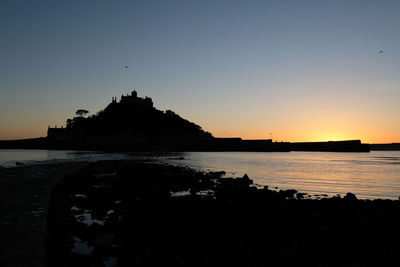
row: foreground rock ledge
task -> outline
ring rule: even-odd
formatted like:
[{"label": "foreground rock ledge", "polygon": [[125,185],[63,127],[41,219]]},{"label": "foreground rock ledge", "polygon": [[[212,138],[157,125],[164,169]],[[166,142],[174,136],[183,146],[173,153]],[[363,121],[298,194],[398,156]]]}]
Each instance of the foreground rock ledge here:
[{"label": "foreground rock ledge", "polygon": [[305,199],[294,190],[272,191],[267,188],[257,189],[247,175],[242,178],[221,178],[222,173],[202,173],[186,168],[129,161],[108,161],[95,163],[67,177],[52,192],[48,217],[48,233],[46,243],[49,266],[161,266],[168,264],[175,266],[281,266],[290,264],[313,266],[397,266],[400,262],[400,231],[398,224],[400,217],[400,201],[386,200],[358,200],[352,193],[343,198],[337,197],[318,200]]}]

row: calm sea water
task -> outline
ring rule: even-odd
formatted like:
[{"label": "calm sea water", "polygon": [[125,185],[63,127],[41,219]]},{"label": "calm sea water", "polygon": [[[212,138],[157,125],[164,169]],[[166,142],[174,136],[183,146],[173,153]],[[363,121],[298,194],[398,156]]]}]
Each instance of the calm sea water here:
[{"label": "calm sea water", "polygon": [[270,153],[254,152],[197,152],[156,154],[152,153],[137,153],[133,154],[66,151],[29,150],[0,150],[0,166],[12,167],[16,161],[28,164],[47,163],[65,161],[89,161],[113,159],[144,159],[182,166],[188,166],[199,170],[210,171],[226,171],[227,176],[240,177],[247,173],[256,184],[267,185],[271,188],[277,187],[281,189],[293,189],[315,195],[320,194],[336,195],[351,192],[355,193],[359,198],[388,198],[397,199],[400,195],[400,151],[375,151],[368,153],[345,153],[311,152]]},{"label": "calm sea water", "polygon": [[44,163],[53,163],[69,161],[89,161],[117,159],[126,159],[131,158],[130,155],[125,154],[121,153],[109,153],[77,151],[49,150],[28,150],[0,149],[0,167],[15,167],[17,162],[24,163],[22,164],[28,165]]},{"label": "calm sea water", "polygon": [[251,152],[207,152],[185,153],[181,156],[185,159],[166,160],[178,165],[188,166],[203,170],[218,171],[222,170],[226,171],[228,176],[241,176],[246,174],[258,184],[283,189],[293,189],[312,194],[342,195],[352,191],[360,198],[386,198],[397,199],[400,195],[400,151],[373,151],[369,153],[346,153],[312,152],[269,153]]}]

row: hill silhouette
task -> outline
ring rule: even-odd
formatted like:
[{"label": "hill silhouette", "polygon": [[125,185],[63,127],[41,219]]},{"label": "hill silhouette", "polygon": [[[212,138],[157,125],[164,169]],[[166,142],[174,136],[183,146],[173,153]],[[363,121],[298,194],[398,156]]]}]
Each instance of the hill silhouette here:
[{"label": "hill silhouette", "polygon": [[81,115],[67,120],[66,128],[48,128],[48,139],[50,147],[63,147],[97,149],[119,149],[142,150],[176,150],[187,149],[196,147],[214,138],[211,134],[205,131],[198,125],[182,118],[171,110],[161,111],[153,107],[152,99],[148,97],[144,98],[138,97],[136,91],[132,91],[131,95],[122,96],[120,102],[113,98],[111,103],[103,110],[87,118]]}]

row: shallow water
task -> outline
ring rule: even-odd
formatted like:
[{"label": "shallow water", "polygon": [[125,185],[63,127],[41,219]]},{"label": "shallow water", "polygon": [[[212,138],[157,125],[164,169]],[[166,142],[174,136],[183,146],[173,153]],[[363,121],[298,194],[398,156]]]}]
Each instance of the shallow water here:
[{"label": "shallow water", "polygon": [[0,149],[0,167],[15,167],[17,162],[26,165],[31,165],[43,163],[56,163],[72,161],[85,161],[90,162],[98,160],[127,159],[133,158],[130,155],[122,153],[108,153],[104,152],[82,151],[54,150],[38,150]]},{"label": "shallow water", "polygon": [[183,153],[174,157],[165,157],[165,161],[176,165],[187,166],[206,171],[226,171],[228,176],[242,176],[246,174],[258,184],[267,185],[271,188],[277,187],[281,189],[293,189],[312,194],[324,194],[333,195],[353,192],[360,198],[388,198],[397,199],[400,195],[400,151],[373,151],[368,153],[301,152],[278,153],[247,152],[197,152]]},{"label": "shallow water", "polygon": [[186,166],[205,171],[226,171],[227,175],[239,177],[247,173],[256,184],[267,185],[271,188],[277,187],[281,189],[293,189],[312,194],[342,195],[352,191],[360,198],[386,198],[397,199],[400,195],[400,151],[373,151],[369,153],[298,152],[196,152],[174,153],[113,153],[43,150],[0,150],[0,166],[13,167],[17,161],[25,164],[52,163],[71,161],[85,161],[129,159],[141,159],[172,164],[180,166]]}]

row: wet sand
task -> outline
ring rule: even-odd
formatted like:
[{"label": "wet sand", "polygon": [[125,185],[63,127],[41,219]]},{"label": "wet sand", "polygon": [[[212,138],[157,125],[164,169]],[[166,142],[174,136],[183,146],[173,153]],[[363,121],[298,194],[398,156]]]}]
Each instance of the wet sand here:
[{"label": "wet sand", "polygon": [[56,183],[60,182],[64,176],[81,168],[88,164],[84,163],[64,163],[60,164],[49,164],[43,165],[25,166],[13,168],[0,168],[0,266],[46,266],[46,257],[44,247],[46,236],[46,217],[49,199],[51,191]]},{"label": "wet sand", "polygon": [[168,264],[175,266],[306,266],[398,266],[400,262],[400,230],[398,226],[400,219],[400,202],[391,200],[358,200],[352,193],[342,197],[324,198],[319,200],[306,198],[295,190],[276,191],[266,188],[256,188],[249,177],[233,178],[220,178],[222,173],[200,173],[191,169],[132,161],[109,161],[94,163],[66,177],[52,192],[49,210],[46,246],[49,266],[162,266]]}]

